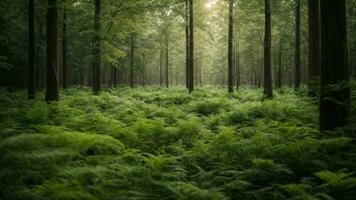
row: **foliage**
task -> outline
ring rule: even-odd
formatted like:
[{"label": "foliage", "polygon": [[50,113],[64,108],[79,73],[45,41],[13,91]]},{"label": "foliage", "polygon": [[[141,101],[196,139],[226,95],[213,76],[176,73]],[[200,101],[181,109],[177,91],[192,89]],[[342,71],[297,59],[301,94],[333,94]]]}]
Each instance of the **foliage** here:
[{"label": "foliage", "polygon": [[126,88],[105,91],[99,96],[91,96],[88,88],[73,88],[62,92],[61,102],[49,104],[38,101],[26,101],[24,92],[19,91],[10,93],[2,89],[0,95],[0,192],[0,199],[135,199],[178,199],[182,200],[207,199],[215,200],[232,199],[353,199],[356,190],[355,171],[356,167],[354,139],[350,138],[352,128],[339,131],[338,135],[331,137],[322,136],[317,130],[317,110],[314,100],[307,98],[288,89],[281,90],[273,100],[263,100],[261,91],[244,88],[230,96],[223,90],[202,89],[196,91],[191,95],[180,89],[163,89],[148,87],[133,90]]}]

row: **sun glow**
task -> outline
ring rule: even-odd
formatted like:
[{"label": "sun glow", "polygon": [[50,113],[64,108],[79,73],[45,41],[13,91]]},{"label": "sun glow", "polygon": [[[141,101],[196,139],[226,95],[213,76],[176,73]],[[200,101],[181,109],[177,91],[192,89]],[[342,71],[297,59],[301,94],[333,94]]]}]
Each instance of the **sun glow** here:
[{"label": "sun glow", "polygon": [[208,8],[209,9],[213,7],[218,1],[219,0],[207,0],[206,5],[205,4],[206,8]]}]

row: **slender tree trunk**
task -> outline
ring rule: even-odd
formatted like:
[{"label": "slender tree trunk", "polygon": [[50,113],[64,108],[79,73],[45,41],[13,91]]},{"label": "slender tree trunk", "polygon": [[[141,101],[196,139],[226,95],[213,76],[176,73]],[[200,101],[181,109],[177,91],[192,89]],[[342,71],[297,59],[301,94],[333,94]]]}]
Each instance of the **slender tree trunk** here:
[{"label": "slender tree trunk", "polygon": [[277,87],[280,88],[282,87],[282,45],[280,40],[279,54],[278,63],[277,83]]},{"label": "slender tree trunk", "polygon": [[310,95],[315,96],[319,84],[320,72],[321,58],[320,39],[321,35],[320,34],[320,15],[319,0],[309,0],[308,2],[309,12],[308,10],[309,35],[309,56],[308,54],[309,59],[308,72],[309,70],[308,79],[308,83],[310,92]]},{"label": "slender tree trunk", "polygon": [[62,34],[62,85],[63,89],[66,89],[68,87],[68,83],[67,76],[68,78],[67,65],[67,28],[67,12],[66,5],[64,5],[63,14]]},{"label": "slender tree trunk", "polygon": [[36,75],[35,56],[35,35],[34,26],[35,21],[34,0],[29,0],[28,11],[28,20],[29,40],[28,59],[29,64],[28,75],[28,99],[35,99],[36,93]]},{"label": "slender tree trunk", "polygon": [[59,97],[58,92],[58,71],[57,60],[58,46],[57,29],[58,15],[57,0],[48,0],[47,17],[47,77],[46,84],[47,82],[46,92],[46,96],[45,98],[47,102],[50,101],[58,101]]},{"label": "slender tree trunk", "polygon": [[166,45],[166,71],[165,69],[166,75],[166,87],[169,88],[169,45],[168,36],[166,36],[166,41],[165,39]]},{"label": "slender tree trunk", "polygon": [[185,12],[186,20],[185,24],[186,44],[186,88],[189,89],[189,79],[190,81],[189,74],[189,54],[190,56],[189,49],[190,49],[189,46],[190,43],[189,38],[190,38],[189,33],[189,3],[188,1],[190,0],[185,0],[186,6]]},{"label": "slender tree trunk", "polygon": [[265,31],[264,50],[264,95],[268,98],[272,98],[273,96],[272,85],[272,81],[271,62],[271,15],[270,4],[270,0],[265,0]]},{"label": "slender tree trunk", "polygon": [[101,54],[100,45],[101,47],[101,40],[100,36],[101,22],[100,23],[101,17],[101,4],[100,0],[95,0],[95,13],[94,38],[93,44],[94,44],[93,50],[93,54],[94,58],[92,65],[93,70],[92,71],[93,81],[92,86],[93,84],[93,93],[97,96],[100,92],[100,76]]},{"label": "slender tree trunk", "polygon": [[160,46],[160,58],[159,73],[159,79],[160,85],[162,88],[163,84],[163,50],[162,43],[162,39],[161,37]]},{"label": "slender tree trunk", "polygon": [[135,87],[134,78],[134,54],[135,42],[135,38],[134,34],[131,34],[131,45],[130,62],[130,68],[129,83],[131,88],[134,88]]},{"label": "slender tree trunk", "polygon": [[113,87],[116,88],[117,86],[117,67],[115,67],[117,66],[113,67]]},{"label": "slender tree trunk", "polygon": [[194,13],[193,0],[189,0],[189,40],[189,79],[189,92],[193,92],[194,88]]},{"label": "slender tree trunk", "polygon": [[348,125],[350,120],[350,97],[349,74],[346,25],[346,17],[345,0],[329,1],[322,0],[320,4],[321,18],[321,85],[320,108],[320,127],[321,131],[330,130]]},{"label": "slender tree trunk", "polygon": [[237,42],[236,49],[236,61],[235,59],[236,65],[236,87],[238,90],[241,84],[241,74],[240,67],[241,69],[240,64],[241,66],[240,59],[240,44],[237,36],[236,38]]},{"label": "slender tree trunk", "polygon": [[301,60],[300,37],[300,0],[296,0],[296,9],[295,34],[295,89],[299,89],[300,88],[301,80]]},{"label": "slender tree trunk", "polygon": [[233,0],[229,0],[229,21],[228,40],[228,92],[231,93],[234,91],[233,80],[233,31],[234,33],[233,26]]}]

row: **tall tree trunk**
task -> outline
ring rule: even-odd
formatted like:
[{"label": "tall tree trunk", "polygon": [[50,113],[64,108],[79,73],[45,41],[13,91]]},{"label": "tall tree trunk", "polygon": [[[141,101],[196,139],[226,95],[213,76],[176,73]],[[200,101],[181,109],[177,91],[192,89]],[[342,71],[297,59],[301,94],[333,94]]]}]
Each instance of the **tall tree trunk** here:
[{"label": "tall tree trunk", "polygon": [[185,14],[186,20],[185,24],[186,44],[186,88],[189,89],[189,79],[190,81],[189,74],[189,57],[190,53],[189,52],[189,43],[190,45],[189,38],[190,38],[189,33],[189,3],[188,1],[190,0],[185,0],[186,5]]},{"label": "tall tree trunk", "polygon": [[296,9],[295,28],[295,89],[299,89],[300,88],[301,80],[301,60],[300,37],[300,0],[296,0]]},{"label": "tall tree trunk", "polygon": [[58,71],[57,60],[58,46],[57,29],[58,15],[57,0],[48,0],[47,17],[47,66],[46,95],[45,99],[47,102],[50,101],[58,101],[59,97],[58,92]]},{"label": "tall tree trunk", "polygon": [[66,5],[64,5],[63,12],[62,37],[62,85],[63,89],[66,89],[68,87],[68,83],[67,76],[68,78],[67,65],[67,12]]},{"label": "tall tree trunk", "polygon": [[350,97],[349,72],[347,44],[346,21],[345,0],[329,1],[322,0],[320,4],[321,18],[321,85],[320,108],[320,127],[321,131],[330,130],[348,125],[350,120]]},{"label": "tall tree trunk", "polygon": [[234,91],[233,77],[233,31],[234,33],[233,24],[233,0],[229,0],[229,21],[228,40],[228,92],[231,93]]},{"label": "tall tree trunk", "polygon": [[160,46],[160,58],[159,73],[159,81],[161,88],[163,85],[163,50],[162,43],[162,39],[161,37]]},{"label": "tall tree trunk", "polygon": [[277,87],[280,88],[282,87],[282,42],[280,41],[279,53],[278,64],[277,82]]},{"label": "tall tree trunk", "polygon": [[320,34],[320,15],[319,0],[309,0],[308,3],[309,10],[308,12],[309,34],[309,56],[308,54],[309,59],[308,72],[309,70],[308,79],[308,83],[310,92],[310,95],[315,96],[319,84],[320,72],[321,59],[320,40],[321,35]]},{"label": "tall tree trunk", "polygon": [[272,98],[273,96],[272,85],[272,81],[271,62],[271,15],[270,4],[270,0],[265,0],[265,30],[264,49],[264,95],[268,98]]},{"label": "tall tree trunk", "polygon": [[193,0],[189,0],[189,80],[189,92],[193,92],[194,88],[194,13]]},{"label": "tall tree trunk", "polygon": [[169,44],[168,37],[167,35],[165,40],[166,44],[166,68],[165,72],[166,74],[165,73],[166,79],[166,87],[169,88]]},{"label": "tall tree trunk", "polygon": [[116,88],[117,86],[117,69],[116,65],[113,69],[113,87]]},{"label": "tall tree trunk", "polygon": [[235,72],[236,80],[236,87],[238,90],[241,84],[241,72],[240,67],[241,69],[240,64],[241,66],[240,59],[240,44],[237,36],[236,38],[237,42],[236,49],[236,61],[235,59],[236,65],[236,74]]},{"label": "tall tree trunk", "polygon": [[134,88],[135,87],[134,78],[134,55],[135,41],[135,37],[133,33],[131,35],[131,45],[130,62],[130,66],[129,83],[131,88]]},{"label": "tall tree trunk", "polygon": [[93,84],[92,82],[93,88],[93,93],[97,96],[100,92],[100,76],[101,54],[100,45],[101,47],[101,38],[100,34],[101,24],[100,19],[101,21],[101,4],[100,0],[95,0],[95,13],[94,38],[93,45],[94,45],[93,49],[93,53],[94,59],[92,65],[93,71],[92,69],[93,80]]},{"label": "tall tree trunk", "polygon": [[28,11],[28,21],[29,39],[28,58],[29,67],[28,70],[28,99],[35,99],[36,93],[36,76],[35,57],[35,36],[34,25],[35,21],[34,0],[29,0]]}]

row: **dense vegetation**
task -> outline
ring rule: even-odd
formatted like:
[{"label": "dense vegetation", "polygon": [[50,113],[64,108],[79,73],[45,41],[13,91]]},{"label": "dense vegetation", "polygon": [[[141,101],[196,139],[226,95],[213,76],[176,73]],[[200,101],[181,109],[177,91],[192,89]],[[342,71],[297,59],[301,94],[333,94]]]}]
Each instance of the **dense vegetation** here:
[{"label": "dense vegetation", "polygon": [[25,92],[11,92],[1,91],[0,105],[1,109],[0,162],[2,169],[0,175],[0,195],[1,199],[144,199],[198,199],[349,199],[353,199],[356,194],[356,159],[354,138],[352,126],[326,135],[318,132],[317,100],[307,97],[304,90],[297,93],[287,88],[278,91],[273,100],[264,100],[261,91],[247,88],[243,88],[230,96],[222,89],[206,88],[197,90],[191,94],[187,94],[184,89],[164,89],[153,87],[135,89],[123,88],[103,91],[100,96],[90,96],[91,90],[84,88],[75,88],[63,91],[60,102],[48,104],[40,101],[27,101]]},{"label": "dense vegetation", "polygon": [[11,200],[220,200],[226,199],[259,200],[350,200],[356,198],[356,14],[356,0],[112,0],[0,0],[0,199]]}]

